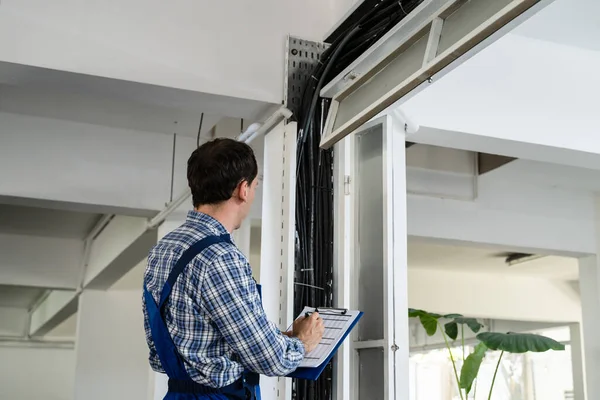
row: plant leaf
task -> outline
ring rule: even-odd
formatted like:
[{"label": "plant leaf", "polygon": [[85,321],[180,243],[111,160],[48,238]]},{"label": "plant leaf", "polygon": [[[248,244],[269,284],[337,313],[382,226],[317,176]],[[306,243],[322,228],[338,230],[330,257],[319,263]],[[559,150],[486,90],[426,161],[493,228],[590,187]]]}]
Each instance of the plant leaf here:
[{"label": "plant leaf", "polygon": [[483,326],[477,319],[473,318],[457,318],[456,317],[455,322],[459,324],[466,324],[474,333],[478,333],[483,327]]},{"label": "plant leaf", "polygon": [[414,318],[418,317],[425,312],[422,310],[415,309],[411,308],[408,309],[408,314],[409,318]]},{"label": "plant leaf", "polygon": [[539,335],[520,333],[505,333],[485,332],[477,335],[477,339],[484,343],[489,349],[496,350],[501,350],[510,353],[543,352],[550,350],[566,350],[564,345],[550,338]]},{"label": "plant leaf", "polygon": [[448,315],[444,315],[443,318],[450,319],[454,319],[463,317],[463,315],[459,314],[446,314]]},{"label": "plant leaf", "polygon": [[450,337],[452,340],[456,340],[458,336],[458,326],[456,322],[452,321],[445,324],[445,331],[449,338]]},{"label": "plant leaf", "polygon": [[487,350],[487,346],[483,343],[479,343],[475,348],[473,352],[468,356],[463,365],[461,370],[460,379],[460,388],[465,389],[467,396],[471,390],[473,383],[477,376],[482,362],[484,357]]},{"label": "plant leaf", "polygon": [[452,340],[456,340],[458,336],[458,324],[466,325],[475,333],[479,332],[483,326],[477,319],[473,318],[465,318],[459,314],[448,314],[443,317],[451,319],[453,320],[445,324],[445,332]]},{"label": "plant leaf", "polygon": [[426,314],[422,314],[419,318],[428,336],[432,336],[436,333],[438,324],[438,320],[435,316],[431,314],[425,313]]},{"label": "plant leaf", "polygon": [[432,336],[437,332],[438,319],[442,317],[440,314],[430,313],[423,310],[409,308],[408,311],[409,318],[419,318],[421,323],[425,330],[428,336]]}]

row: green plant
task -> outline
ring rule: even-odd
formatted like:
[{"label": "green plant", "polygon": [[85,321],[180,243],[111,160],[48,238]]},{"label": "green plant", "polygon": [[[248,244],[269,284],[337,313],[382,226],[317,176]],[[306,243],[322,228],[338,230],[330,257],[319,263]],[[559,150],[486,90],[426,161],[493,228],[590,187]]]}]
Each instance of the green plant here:
[{"label": "green plant", "polygon": [[[495,370],[487,400],[491,400],[497,373],[504,353],[544,352],[550,350],[565,350],[564,345],[544,336],[532,334],[514,333],[479,332],[484,326],[477,320],[473,318],[467,318],[459,314],[449,314],[443,315],[416,309],[408,309],[408,318],[418,318],[428,336],[433,336],[439,330],[444,340],[449,353],[453,368],[459,394],[461,399],[465,400],[475,385],[476,390],[477,376],[487,351],[501,351]],[[449,340],[456,341],[460,331],[463,364],[459,375],[454,357],[452,353]],[[472,353],[465,357],[465,338],[464,331],[466,325],[475,334],[479,342],[475,347]],[[443,330],[441,320],[446,320]]]}]

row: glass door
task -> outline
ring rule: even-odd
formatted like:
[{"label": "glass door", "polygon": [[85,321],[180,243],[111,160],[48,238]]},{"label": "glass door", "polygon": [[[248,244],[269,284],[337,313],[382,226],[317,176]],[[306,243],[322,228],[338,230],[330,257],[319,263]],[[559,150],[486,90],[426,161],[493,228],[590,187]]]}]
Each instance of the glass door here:
[{"label": "glass door", "polygon": [[[345,168],[339,168],[336,178],[345,181],[345,194],[350,200],[344,203],[350,212],[337,209],[338,218],[346,218],[345,229],[350,232],[346,241],[336,240],[336,246],[346,246],[347,261],[337,266],[349,270],[348,289],[349,308],[363,310],[364,316],[354,330],[349,348],[349,359],[348,372],[350,400],[369,400],[408,399],[408,329],[406,283],[406,199],[404,136],[391,116],[384,116],[365,125],[344,140],[337,149],[344,150]],[[337,373],[338,379],[342,379],[344,375]]]}]

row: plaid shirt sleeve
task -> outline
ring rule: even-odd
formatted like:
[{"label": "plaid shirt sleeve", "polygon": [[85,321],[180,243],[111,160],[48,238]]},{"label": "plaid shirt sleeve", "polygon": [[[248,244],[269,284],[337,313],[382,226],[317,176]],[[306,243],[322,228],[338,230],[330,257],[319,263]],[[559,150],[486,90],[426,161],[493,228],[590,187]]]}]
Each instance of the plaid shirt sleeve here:
[{"label": "plaid shirt sleeve", "polygon": [[161,373],[165,372],[158,358],[156,349],[151,336],[151,332],[150,327],[149,320],[147,316],[145,297],[142,294],[142,307],[144,318],[144,325],[146,341],[149,348],[149,362],[152,369],[157,372]]},{"label": "plaid shirt sleeve", "polygon": [[267,319],[261,303],[251,269],[247,261],[236,252],[229,252],[218,257],[207,270],[201,292],[202,299],[201,303],[225,339],[240,359],[241,364],[252,371],[269,376],[284,376],[295,370],[303,359],[305,350],[302,342],[296,338],[290,338],[284,335],[271,323]]}]

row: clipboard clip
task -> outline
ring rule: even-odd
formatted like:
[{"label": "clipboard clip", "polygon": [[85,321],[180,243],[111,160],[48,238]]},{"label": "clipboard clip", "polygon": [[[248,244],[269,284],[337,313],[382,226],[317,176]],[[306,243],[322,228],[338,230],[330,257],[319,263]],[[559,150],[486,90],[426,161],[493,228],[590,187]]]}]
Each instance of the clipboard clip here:
[{"label": "clipboard clip", "polygon": [[[314,312],[326,314],[331,315],[333,314],[338,315],[346,315],[348,311],[348,309],[342,308],[315,308]],[[309,314],[312,314],[312,312],[308,312],[304,315],[307,317],[311,315]]]}]

